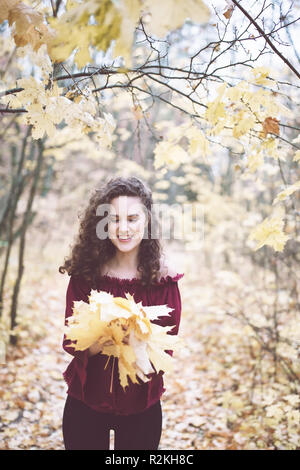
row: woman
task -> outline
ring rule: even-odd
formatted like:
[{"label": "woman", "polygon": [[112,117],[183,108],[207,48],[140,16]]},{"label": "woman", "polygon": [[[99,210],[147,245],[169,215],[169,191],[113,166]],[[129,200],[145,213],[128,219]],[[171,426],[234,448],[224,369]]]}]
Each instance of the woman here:
[{"label": "woman", "polygon": [[[152,197],[151,192],[141,180],[135,177],[120,177],[111,179],[91,196],[88,206],[81,221],[78,237],[72,249],[71,255],[59,269],[62,274],[67,270],[70,278],[67,290],[65,320],[72,314],[73,302],[81,300],[87,302],[91,289],[104,290],[116,296],[125,297],[126,291],[133,295],[135,302],[142,302],[144,306],[165,304],[174,309],[170,314],[151,321],[162,326],[175,326],[168,334],[177,334],[181,316],[181,299],[177,281],[185,274],[178,274],[162,263],[162,249],[159,239],[151,237],[153,230]],[[124,391],[120,384],[117,360],[107,362],[107,356],[101,353],[97,342],[85,351],[76,351],[64,335],[63,348],[74,357],[64,373],[68,388],[63,417],[63,433],[65,448],[69,450],[90,450],[109,449],[109,429],[115,430],[115,449],[132,450],[157,449],[160,441],[162,426],[162,412],[160,398],[165,390],[163,386],[163,372],[148,374],[149,382],[144,382],[138,377],[138,383],[134,383],[128,378],[129,386]],[[173,350],[167,350],[168,354],[173,355]]]}]

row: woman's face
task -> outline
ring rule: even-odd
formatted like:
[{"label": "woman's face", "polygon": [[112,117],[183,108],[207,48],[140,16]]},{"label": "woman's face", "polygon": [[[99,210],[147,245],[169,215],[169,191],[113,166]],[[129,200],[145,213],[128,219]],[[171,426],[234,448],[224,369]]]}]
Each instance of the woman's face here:
[{"label": "woman's face", "polygon": [[114,245],[121,251],[129,251],[138,246],[143,238],[145,227],[147,223],[147,212],[146,208],[142,203],[140,198],[135,196],[120,196],[111,200],[108,220],[108,235]]}]

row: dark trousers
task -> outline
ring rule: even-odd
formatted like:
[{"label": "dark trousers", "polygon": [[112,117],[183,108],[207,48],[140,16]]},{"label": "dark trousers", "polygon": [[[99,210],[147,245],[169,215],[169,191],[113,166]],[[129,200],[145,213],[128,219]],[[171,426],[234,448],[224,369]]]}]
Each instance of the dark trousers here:
[{"label": "dark trousers", "polygon": [[112,428],[115,432],[114,449],[123,450],[154,450],[158,449],[162,430],[162,412],[160,400],[149,408],[142,412],[126,416],[107,413],[103,413],[93,410],[82,402],[68,395],[65,404],[63,416],[63,434],[65,450],[109,450],[109,432]]}]

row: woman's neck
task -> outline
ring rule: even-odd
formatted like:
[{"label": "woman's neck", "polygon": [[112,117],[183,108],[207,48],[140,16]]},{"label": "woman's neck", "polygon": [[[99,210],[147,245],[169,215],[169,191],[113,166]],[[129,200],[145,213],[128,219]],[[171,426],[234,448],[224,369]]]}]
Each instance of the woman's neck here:
[{"label": "woman's neck", "polygon": [[121,264],[117,264],[115,260],[110,260],[108,264],[107,262],[103,267],[102,265],[102,274],[114,277],[124,278],[129,279],[127,278],[132,278],[139,277],[137,269],[137,264],[135,265],[129,264],[131,265],[127,265],[123,263]]}]

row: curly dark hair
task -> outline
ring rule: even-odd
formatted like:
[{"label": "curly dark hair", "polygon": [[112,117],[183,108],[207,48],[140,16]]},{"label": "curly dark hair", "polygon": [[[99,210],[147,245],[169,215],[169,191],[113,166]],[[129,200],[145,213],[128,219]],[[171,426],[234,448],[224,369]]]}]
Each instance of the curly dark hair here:
[{"label": "curly dark hair", "polygon": [[[91,283],[92,288],[96,288],[98,276],[102,273],[102,268],[109,260],[113,258],[117,249],[111,241],[109,237],[103,240],[97,237],[96,226],[105,216],[96,215],[96,209],[101,204],[108,204],[115,198],[119,196],[136,196],[140,198],[141,202],[146,208],[148,215],[148,227],[147,238],[142,239],[139,246],[138,259],[138,270],[140,280],[143,286],[149,286],[159,281],[162,269],[161,262],[163,255],[163,250],[160,238],[152,238],[151,231],[155,231],[156,237],[159,226],[158,220],[151,210],[153,203],[151,189],[140,179],[131,175],[131,177],[118,177],[109,179],[100,189],[95,189],[91,196],[87,207],[79,217],[80,221],[80,226],[78,234],[71,250],[71,255],[64,259],[64,265],[59,267],[59,272],[63,274],[67,271],[69,276],[73,275],[82,277],[87,281]],[[109,226],[107,223],[105,229]]]}]

